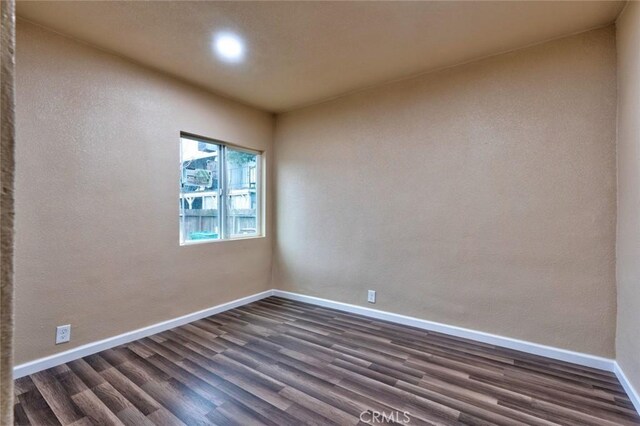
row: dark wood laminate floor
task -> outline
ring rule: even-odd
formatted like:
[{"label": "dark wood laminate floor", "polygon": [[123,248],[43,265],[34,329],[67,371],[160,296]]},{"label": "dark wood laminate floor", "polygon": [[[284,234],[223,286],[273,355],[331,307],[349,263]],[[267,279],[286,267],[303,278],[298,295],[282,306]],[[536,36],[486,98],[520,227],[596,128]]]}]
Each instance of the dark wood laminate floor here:
[{"label": "dark wood laminate floor", "polygon": [[378,411],[402,423],[409,416],[409,424],[592,425],[640,425],[640,419],[614,375],[601,371],[355,315],[273,297],[16,380],[15,424],[35,425],[58,424],[89,425],[93,424],[162,425],[234,424],[238,425],[365,424]]}]

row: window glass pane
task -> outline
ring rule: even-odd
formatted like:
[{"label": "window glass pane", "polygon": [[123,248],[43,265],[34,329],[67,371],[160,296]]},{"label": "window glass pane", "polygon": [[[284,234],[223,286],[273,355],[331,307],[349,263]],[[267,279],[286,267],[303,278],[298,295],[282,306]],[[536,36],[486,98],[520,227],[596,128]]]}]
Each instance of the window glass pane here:
[{"label": "window glass pane", "polygon": [[220,146],[182,137],[181,142],[180,217],[180,242],[186,242],[200,240],[213,240],[221,238],[221,218],[219,212],[220,198]]},{"label": "window glass pane", "polygon": [[260,226],[259,219],[259,201],[258,184],[260,155],[226,147],[226,192],[225,221],[226,235],[230,238],[258,235]]}]

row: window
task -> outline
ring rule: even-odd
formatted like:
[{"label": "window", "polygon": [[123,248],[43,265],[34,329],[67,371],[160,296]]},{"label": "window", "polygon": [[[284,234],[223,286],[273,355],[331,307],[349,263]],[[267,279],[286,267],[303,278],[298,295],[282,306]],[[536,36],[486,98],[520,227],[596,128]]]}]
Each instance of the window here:
[{"label": "window", "polygon": [[254,151],[235,147],[222,143],[182,134],[180,144],[180,244],[261,236],[262,209],[261,204],[261,153]]}]

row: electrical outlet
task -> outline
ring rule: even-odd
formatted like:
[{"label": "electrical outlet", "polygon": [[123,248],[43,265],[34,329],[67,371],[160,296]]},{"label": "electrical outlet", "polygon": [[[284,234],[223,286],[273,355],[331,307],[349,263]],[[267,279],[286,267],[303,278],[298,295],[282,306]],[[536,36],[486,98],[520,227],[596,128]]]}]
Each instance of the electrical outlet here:
[{"label": "electrical outlet", "polygon": [[376,303],[376,291],[374,290],[368,290],[368,294],[367,301],[370,303]]},{"label": "electrical outlet", "polygon": [[71,333],[71,324],[66,324],[68,325],[64,325],[56,327],[56,339],[55,343],[58,344],[65,343],[70,341]]}]

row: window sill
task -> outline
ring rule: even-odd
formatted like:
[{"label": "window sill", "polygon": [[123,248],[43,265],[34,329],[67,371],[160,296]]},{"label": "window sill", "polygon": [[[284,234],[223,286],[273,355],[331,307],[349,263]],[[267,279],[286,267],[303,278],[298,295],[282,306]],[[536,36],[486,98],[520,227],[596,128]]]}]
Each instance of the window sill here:
[{"label": "window sill", "polygon": [[225,239],[200,240],[196,240],[180,242],[180,246],[186,246],[199,245],[211,243],[218,243],[227,242],[240,241],[256,239],[261,239],[265,238],[265,235],[256,235],[254,236],[240,237]]}]

